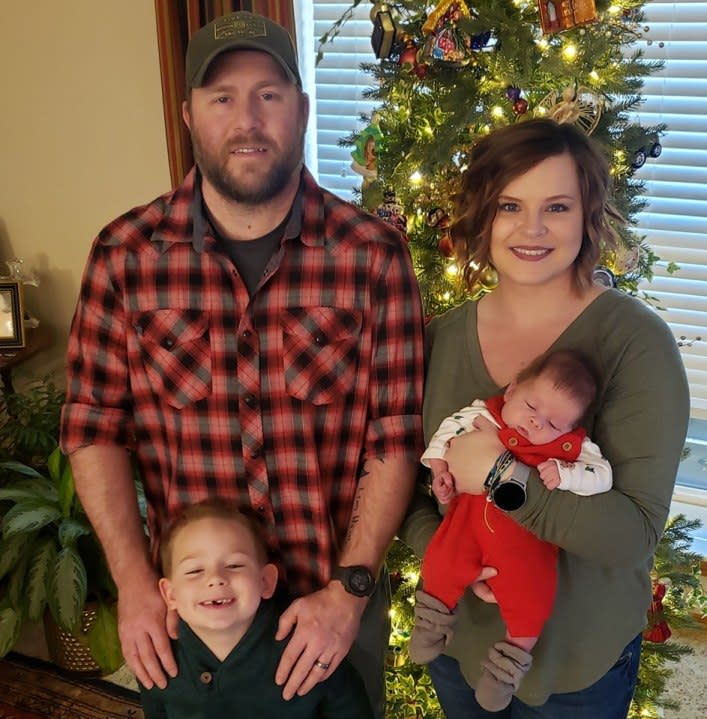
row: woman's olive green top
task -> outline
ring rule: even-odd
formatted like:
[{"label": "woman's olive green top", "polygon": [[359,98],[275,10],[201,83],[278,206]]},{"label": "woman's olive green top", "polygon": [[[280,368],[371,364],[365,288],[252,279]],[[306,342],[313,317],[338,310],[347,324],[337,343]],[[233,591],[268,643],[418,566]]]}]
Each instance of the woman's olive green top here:
[{"label": "woman's olive green top", "polygon": [[[552,345],[551,350],[574,349],[584,353],[594,362],[600,379],[596,408],[584,423],[590,437],[597,443],[613,468],[613,489],[587,498],[562,490],[546,491],[534,469],[529,477],[527,502],[510,516],[542,539],[559,545],[559,582],[553,613],[533,651],[534,661],[517,694],[528,705],[542,705],[550,694],[580,690],[594,683],[615,663],[625,645],[644,628],[651,597],[651,559],[666,522],[689,416],[689,394],[683,365],[675,340],[664,321],[646,304],[617,290],[607,290],[595,299]],[[477,304],[469,301],[430,322],[427,335],[427,379],[423,417],[427,441],[443,419],[472,399],[490,397],[501,390],[490,377],[483,362],[477,334]],[[447,653],[458,660],[470,685],[475,686],[486,650],[506,632],[496,606],[482,603],[468,590],[458,608],[459,620]],[[423,488],[414,501],[400,534],[420,558],[441,519],[436,505]]]}]

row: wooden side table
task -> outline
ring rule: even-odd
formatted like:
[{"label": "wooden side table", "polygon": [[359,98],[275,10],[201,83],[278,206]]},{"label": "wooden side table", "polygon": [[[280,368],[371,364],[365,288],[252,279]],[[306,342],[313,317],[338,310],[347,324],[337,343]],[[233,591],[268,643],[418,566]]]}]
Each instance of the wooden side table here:
[{"label": "wooden side table", "polygon": [[14,388],[12,382],[12,370],[51,345],[51,332],[47,326],[41,324],[35,328],[26,328],[25,335],[26,340],[24,348],[0,350],[0,380],[2,391],[6,393],[14,393]]}]

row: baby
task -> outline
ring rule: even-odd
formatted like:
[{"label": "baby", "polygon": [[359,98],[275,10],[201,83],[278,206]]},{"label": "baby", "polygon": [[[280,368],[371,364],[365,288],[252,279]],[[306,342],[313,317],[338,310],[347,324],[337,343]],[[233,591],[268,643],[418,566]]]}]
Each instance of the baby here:
[{"label": "baby", "polygon": [[[499,574],[488,580],[507,628],[505,640],[493,646],[476,690],[477,702],[490,712],[505,709],[532,660],[530,653],[552,609],[557,581],[557,547],[537,538],[501,510],[518,508],[523,501],[525,480],[516,478],[523,466],[514,461],[536,467],[547,490],[562,489],[584,496],[607,491],[612,483],[611,466],[579,426],[598,390],[594,372],[585,358],[571,350],[544,354],[517,376],[502,394],[485,401],[477,400],[442,421],[421,459],[432,470],[432,492],[441,504],[452,503],[423,556],[422,570],[423,590],[417,591],[416,622],[409,648],[411,658],[418,663],[429,662],[442,652],[450,637],[453,610],[468,586],[477,579],[483,566],[493,566]],[[483,487],[459,494],[444,457],[451,438],[470,431],[496,432],[506,451],[498,459]]]}]

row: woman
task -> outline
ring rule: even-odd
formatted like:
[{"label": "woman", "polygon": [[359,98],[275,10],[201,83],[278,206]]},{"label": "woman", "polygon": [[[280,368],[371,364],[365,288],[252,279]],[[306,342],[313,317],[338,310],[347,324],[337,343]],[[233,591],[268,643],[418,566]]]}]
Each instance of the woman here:
[{"label": "woman", "polygon": [[[477,302],[466,302],[429,323],[424,420],[426,440],[463,399],[496,395],[527,363],[548,350],[575,349],[591,357],[599,373],[599,395],[584,427],[613,466],[614,489],[589,498],[545,489],[535,469],[529,472],[526,503],[509,516],[540,538],[560,546],[559,581],[553,613],[533,651],[532,664],[507,710],[488,713],[475,702],[473,689],[482,673],[481,662],[499,662],[498,654],[486,656],[486,648],[503,639],[505,630],[495,605],[482,602],[469,590],[458,607],[454,636],[444,654],[429,665],[441,704],[449,719],[475,719],[483,717],[562,719],[624,719],[636,684],[641,635],[651,597],[651,559],[665,524],[688,421],[689,401],[684,369],[674,340],[663,320],[641,301],[591,281],[602,245],[614,241],[612,224],[621,220],[607,199],[610,182],[607,163],[598,147],[577,127],[548,120],[532,120],[497,130],[476,145],[458,197],[452,236],[469,287],[490,264],[498,271],[498,287]],[[446,457],[458,484],[476,486],[483,481],[504,448],[493,434],[474,432],[453,441]],[[420,557],[441,517],[431,498],[420,496],[412,506],[401,535]],[[501,658],[501,670],[514,669],[513,663]],[[514,471],[521,475],[529,470],[519,465]]]}]

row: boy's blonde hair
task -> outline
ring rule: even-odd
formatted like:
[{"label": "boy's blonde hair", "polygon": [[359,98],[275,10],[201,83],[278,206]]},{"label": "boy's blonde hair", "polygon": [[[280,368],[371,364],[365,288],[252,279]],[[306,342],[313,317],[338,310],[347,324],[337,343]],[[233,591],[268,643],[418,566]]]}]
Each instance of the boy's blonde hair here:
[{"label": "boy's blonde hair", "polygon": [[220,519],[233,522],[247,529],[253,538],[258,561],[263,565],[269,562],[265,527],[261,519],[252,510],[239,508],[234,502],[220,498],[213,497],[194,504],[185,506],[174,518],[169,524],[162,538],[160,549],[160,561],[163,575],[169,577],[172,570],[172,553],[175,538],[180,531],[193,522],[203,519]]}]

